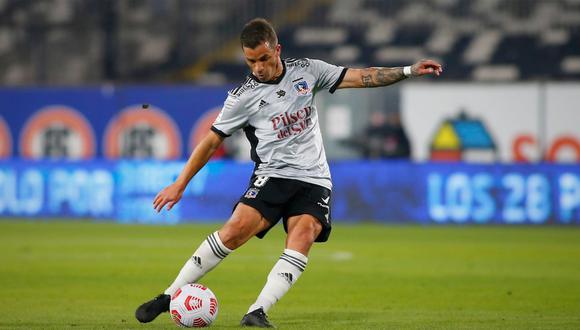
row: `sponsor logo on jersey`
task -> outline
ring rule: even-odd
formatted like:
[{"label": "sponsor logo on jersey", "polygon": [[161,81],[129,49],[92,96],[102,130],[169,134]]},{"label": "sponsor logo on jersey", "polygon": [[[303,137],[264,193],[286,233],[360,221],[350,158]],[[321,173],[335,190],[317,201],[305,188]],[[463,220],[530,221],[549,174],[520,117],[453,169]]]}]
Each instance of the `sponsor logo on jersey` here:
[{"label": "sponsor logo on jersey", "polygon": [[0,158],[7,158],[11,156],[12,150],[12,137],[9,129],[8,126],[2,118],[1,116],[0,118]]},{"label": "sponsor logo on jersey", "polygon": [[312,120],[311,116],[313,108],[311,107],[307,107],[293,112],[285,112],[281,114],[275,116],[271,119],[273,130],[277,131],[277,135],[278,139],[282,139],[286,138],[290,136],[299,134],[305,130],[312,125]]},{"label": "sponsor logo on jersey", "polygon": [[299,95],[307,95],[310,91],[310,90],[306,81],[301,81],[294,85],[294,87]]},{"label": "sponsor logo on jersey", "polygon": [[112,159],[121,158],[144,158],[167,159],[176,159],[180,157],[182,143],[178,128],[172,118],[159,108],[150,106],[146,111],[142,110],[140,105],[133,105],[124,109],[108,123],[104,136],[104,155],[108,158]]},{"label": "sponsor logo on jersey", "polygon": [[41,109],[32,116],[26,123],[20,137],[20,153],[22,157],[36,159],[47,158],[84,159],[93,158],[95,151],[95,139],[92,127],[83,115],[75,109],[61,105],[53,105]]},{"label": "sponsor logo on jersey", "polygon": [[261,109],[266,106],[270,104],[269,103],[263,100],[260,100],[260,102],[258,108]]},{"label": "sponsor logo on jersey", "polygon": [[282,90],[278,90],[276,93],[278,96],[278,98],[284,97],[286,94],[286,92],[285,91],[281,89]]}]

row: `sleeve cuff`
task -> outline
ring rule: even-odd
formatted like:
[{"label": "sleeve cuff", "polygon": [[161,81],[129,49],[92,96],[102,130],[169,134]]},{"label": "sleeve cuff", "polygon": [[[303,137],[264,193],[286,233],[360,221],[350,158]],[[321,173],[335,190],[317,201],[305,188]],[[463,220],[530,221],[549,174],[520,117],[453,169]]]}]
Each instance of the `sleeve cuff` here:
[{"label": "sleeve cuff", "polygon": [[212,125],[211,127],[211,131],[215,132],[215,133],[224,138],[231,136],[232,135],[229,135],[216,128],[216,127]]},{"label": "sleeve cuff", "polygon": [[343,80],[346,73],[348,69],[349,68],[343,68],[343,69],[339,77],[332,87],[329,90],[329,91],[331,94],[335,92],[338,87]]}]

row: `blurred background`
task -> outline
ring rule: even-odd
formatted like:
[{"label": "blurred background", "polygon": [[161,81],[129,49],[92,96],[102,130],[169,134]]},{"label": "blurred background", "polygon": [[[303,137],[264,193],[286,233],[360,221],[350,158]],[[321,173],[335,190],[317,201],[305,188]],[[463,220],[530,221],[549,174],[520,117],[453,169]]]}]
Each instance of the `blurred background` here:
[{"label": "blurred background", "polygon": [[58,0],[20,1],[2,0],[0,4],[0,52],[2,63],[0,78],[3,85],[98,85],[106,82],[146,84],[155,83],[178,83],[216,85],[241,82],[247,72],[239,47],[239,31],[247,21],[257,16],[266,17],[275,24],[286,57],[312,57],[347,66],[402,66],[421,58],[434,58],[446,64],[444,80],[463,81],[572,81],[580,79],[579,39],[580,2],[576,0],[427,0],[411,1],[395,0],[279,1],[120,0]]},{"label": "blurred background", "polygon": [[335,221],[362,221],[427,223],[580,224],[580,0],[303,0],[251,1],[205,0],[0,0],[0,217],[89,218],[144,223],[169,223],[224,220],[245,188],[250,175],[249,146],[242,133],[228,139],[213,161],[194,178],[180,204],[171,212],[153,213],[151,198],[177,176],[189,154],[215,119],[229,90],[243,82],[247,73],[238,40],[242,25],[256,16],[268,18],[277,30],[283,57],[310,57],[347,67],[404,66],[427,57],[441,62],[445,68],[442,77],[413,79],[387,88],[339,91],[333,95],[323,92],[316,96],[321,128],[334,180],[333,207]]}]

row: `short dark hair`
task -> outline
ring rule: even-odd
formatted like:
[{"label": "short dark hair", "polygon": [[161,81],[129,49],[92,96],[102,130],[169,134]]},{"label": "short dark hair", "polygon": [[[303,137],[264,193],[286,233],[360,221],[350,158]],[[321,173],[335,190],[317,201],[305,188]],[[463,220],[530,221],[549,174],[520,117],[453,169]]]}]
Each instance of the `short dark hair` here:
[{"label": "short dark hair", "polygon": [[270,47],[275,47],[278,43],[278,39],[275,31],[273,27],[266,19],[262,18],[255,18],[248,22],[244,27],[241,33],[240,38],[241,43],[242,47],[247,47],[253,49],[263,42],[268,42],[270,45]]}]

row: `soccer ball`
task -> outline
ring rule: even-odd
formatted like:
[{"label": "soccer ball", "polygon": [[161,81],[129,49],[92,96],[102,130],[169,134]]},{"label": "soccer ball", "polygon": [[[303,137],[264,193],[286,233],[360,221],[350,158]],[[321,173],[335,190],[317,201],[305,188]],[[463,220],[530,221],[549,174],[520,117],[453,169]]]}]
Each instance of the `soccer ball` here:
[{"label": "soccer ball", "polygon": [[170,305],[170,315],[173,321],[180,327],[203,327],[208,326],[216,319],[218,312],[218,304],[217,299],[212,291],[208,288],[200,284],[187,284],[180,288],[172,295]]}]

